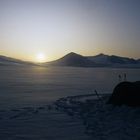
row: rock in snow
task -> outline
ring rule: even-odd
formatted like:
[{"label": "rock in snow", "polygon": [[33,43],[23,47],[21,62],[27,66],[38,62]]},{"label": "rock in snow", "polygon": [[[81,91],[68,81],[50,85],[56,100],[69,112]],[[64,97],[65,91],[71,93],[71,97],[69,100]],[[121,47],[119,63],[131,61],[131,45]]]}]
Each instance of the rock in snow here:
[{"label": "rock in snow", "polygon": [[117,105],[121,105],[136,106],[140,106],[140,81],[136,81],[138,82],[122,82],[117,85],[114,90],[113,93],[110,98],[108,102],[106,103]]}]

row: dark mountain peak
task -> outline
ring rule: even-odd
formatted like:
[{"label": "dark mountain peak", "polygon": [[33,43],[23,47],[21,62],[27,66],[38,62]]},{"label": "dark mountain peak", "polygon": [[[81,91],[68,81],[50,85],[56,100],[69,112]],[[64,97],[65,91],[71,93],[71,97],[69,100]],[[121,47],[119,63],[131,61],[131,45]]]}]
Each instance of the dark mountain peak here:
[{"label": "dark mountain peak", "polygon": [[97,66],[96,63],[95,63],[91,61],[86,57],[75,53],[73,52],[70,53],[55,61],[53,61],[49,63],[51,65],[64,66],[68,66],[83,67],[90,67]]},{"label": "dark mountain peak", "polygon": [[60,60],[74,61],[79,61],[80,60],[87,59],[87,58],[81,55],[77,54],[73,52],[72,52],[68,54],[59,59]]},{"label": "dark mountain peak", "polygon": [[105,54],[104,53],[100,53],[100,54],[97,55],[99,56],[104,56]]},{"label": "dark mountain peak", "polygon": [[82,55],[72,52],[69,53],[63,57],[76,57],[74,56],[84,57]]},{"label": "dark mountain peak", "polygon": [[68,54],[59,59],[60,60],[73,61],[77,61],[87,59],[87,58],[81,55],[77,54],[73,52],[72,52]]},{"label": "dark mountain peak", "polygon": [[73,52],[71,52],[66,55],[77,55],[77,53]]},{"label": "dark mountain peak", "polygon": [[110,55],[103,54],[105,53],[101,53],[95,56],[96,57],[102,57],[106,56],[106,57]]}]

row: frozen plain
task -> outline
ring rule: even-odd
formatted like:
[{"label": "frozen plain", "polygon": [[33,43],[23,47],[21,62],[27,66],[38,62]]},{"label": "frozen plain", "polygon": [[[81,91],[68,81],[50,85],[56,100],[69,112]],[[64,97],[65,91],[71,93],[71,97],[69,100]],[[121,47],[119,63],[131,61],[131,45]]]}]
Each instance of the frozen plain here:
[{"label": "frozen plain", "polygon": [[[88,116],[92,116],[92,119],[87,116],[86,121],[89,125],[92,121],[95,127],[95,128],[89,129],[92,135],[87,135],[86,131],[85,126],[82,119],[76,116],[74,110],[72,113],[75,115],[68,115],[66,110],[61,110],[55,109],[53,103],[60,98],[64,98],[68,96],[73,96],[93,93],[95,88],[99,93],[103,94],[107,94],[112,92],[113,88],[118,82],[118,75],[126,73],[128,81],[136,81],[140,79],[140,69],[119,69],[97,68],[83,68],[61,67],[25,67],[1,66],[0,69],[0,139],[5,140],[18,140],[22,139],[27,140],[47,140],[51,139],[62,140],[76,140],[105,139],[109,139],[113,138],[120,139],[136,139],[140,138],[140,136],[137,134],[140,129],[139,120],[139,109],[132,110],[132,109],[125,107],[113,110],[115,112],[110,113],[110,107],[107,106],[101,107],[100,103],[95,100],[96,104],[92,109],[92,113]],[[127,120],[128,123],[122,123],[125,122],[124,117],[128,113],[129,117],[130,116]],[[129,129],[125,133],[125,128]],[[91,112],[86,112],[87,115]],[[95,125],[94,122],[99,122]],[[63,104],[66,106],[68,104]],[[114,117],[118,115],[118,117]],[[114,119],[114,121],[110,121]],[[98,124],[100,121],[100,125]]]}]

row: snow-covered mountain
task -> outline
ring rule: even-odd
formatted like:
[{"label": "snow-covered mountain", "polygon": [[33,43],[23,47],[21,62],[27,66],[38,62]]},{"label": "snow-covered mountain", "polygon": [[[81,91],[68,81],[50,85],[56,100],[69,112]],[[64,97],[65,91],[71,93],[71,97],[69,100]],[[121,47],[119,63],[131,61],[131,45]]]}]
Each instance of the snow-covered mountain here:
[{"label": "snow-covered mountain", "polygon": [[105,64],[109,64],[108,59],[108,55],[105,55],[101,53],[101,54],[94,56],[88,56],[87,58],[92,61],[98,63]]},{"label": "snow-covered mountain", "polygon": [[5,56],[0,55],[0,65],[36,65],[34,63],[30,62],[24,61],[17,59]]},{"label": "snow-covered mountain", "polygon": [[136,60],[132,58],[122,57],[113,55],[109,56],[110,55],[101,54],[94,56],[83,56],[72,52],[68,54],[61,58],[57,60],[42,64],[45,65],[62,66],[66,66],[83,67],[127,67],[125,68],[129,67],[129,68],[131,67],[140,68],[140,61],[138,60]]},{"label": "snow-covered mountain", "polygon": [[98,54],[100,55],[92,56],[87,57],[88,59],[93,61],[97,63],[102,63],[115,64],[113,63],[118,64],[138,64],[139,62],[139,60],[136,60],[132,58],[123,57],[112,55]]},{"label": "snow-covered mountain", "polygon": [[81,67],[99,67],[104,66],[103,64],[99,64],[95,62],[94,62],[86,57],[75,53],[73,52],[70,53],[61,58],[57,60],[46,63],[43,64],[45,65],[60,66],[66,66]]},{"label": "snow-covered mountain", "polygon": [[81,67],[117,67],[122,68],[140,68],[140,59],[137,60],[132,58],[122,57],[113,55],[109,55],[101,54],[94,56],[83,56],[79,54],[77,54],[73,52],[72,52],[68,54],[59,59],[55,60],[56,61],[46,62],[41,64],[37,64],[30,62],[19,60],[17,59],[4,56],[0,56],[0,65],[33,65],[50,66],[64,66]]}]

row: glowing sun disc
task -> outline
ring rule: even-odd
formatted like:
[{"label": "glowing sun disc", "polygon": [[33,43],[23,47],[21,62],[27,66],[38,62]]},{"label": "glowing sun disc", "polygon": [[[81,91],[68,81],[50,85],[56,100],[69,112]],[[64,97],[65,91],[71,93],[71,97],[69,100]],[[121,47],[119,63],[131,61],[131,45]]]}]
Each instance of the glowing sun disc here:
[{"label": "glowing sun disc", "polygon": [[45,54],[41,53],[37,54],[37,61],[40,62],[44,62],[46,59]]}]

